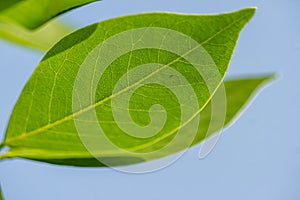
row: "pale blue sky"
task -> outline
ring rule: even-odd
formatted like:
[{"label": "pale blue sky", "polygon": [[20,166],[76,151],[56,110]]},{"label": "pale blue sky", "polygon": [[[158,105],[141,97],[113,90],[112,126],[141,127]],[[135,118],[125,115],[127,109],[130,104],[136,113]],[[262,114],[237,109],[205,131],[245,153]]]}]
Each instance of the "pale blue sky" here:
[{"label": "pale blue sky", "polygon": [[[86,199],[90,200],[109,199],[144,199],[148,200],[165,199],[194,199],[217,200],[221,199],[236,200],[280,200],[284,199],[293,200],[300,200],[300,130],[299,126],[300,98],[299,80],[300,32],[300,2],[296,0],[253,0],[249,1],[231,0],[224,1],[216,0],[145,0],[141,1],[133,0],[106,0],[76,10],[63,16],[64,19],[79,27],[102,20],[131,13],[150,11],[170,11],[188,13],[215,13],[231,11],[241,8],[252,6],[258,7],[257,13],[242,33],[227,76],[257,74],[276,72],[279,76],[278,80],[263,90],[239,120],[224,133],[212,153],[202,161],[198,159],[199,146],[192,148],[180,159],[169,167],[157,172],[139,175],[125,174],[109,169],[87,169],[56,166],[18,159],[5,161],[0,163],[0,180],[6,200],[51,200]],[[0,40],[0,92],[1,96],[0,115],[0,136],[3,137],[10,113],[23,87],[43,55],[39,53]]]}]

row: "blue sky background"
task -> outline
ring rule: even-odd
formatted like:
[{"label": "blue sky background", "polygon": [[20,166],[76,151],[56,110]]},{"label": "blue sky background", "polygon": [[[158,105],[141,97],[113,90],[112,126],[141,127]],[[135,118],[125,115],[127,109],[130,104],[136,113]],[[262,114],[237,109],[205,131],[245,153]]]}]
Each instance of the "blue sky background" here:
[{"label": "blue sky background", "polygon": [[[262,74],[275,71],[279,76],[276,82],[263,90],[247,110],[234,125],[225,131],[212,153],[202,161],[198,159],[199,146],[192,148],[180,159],[171,166],[157,172],[139,175],[125,174],[109,169],[87,169],[56,166],[18,159],[0,162],[0,179],[4,195],[7,200],[51,200],[86,199],[90,200],[109,199],[144,199],[148,200],[165,199],[202,199],[215,200],[224,199],[237,200],[241,199],[246,200],[300,200],[300,134],[299,121],[300,105],[299,68],[300,48],[300,0],[253,0],[249,1],[233,0],[222,1],[218,0],[145,0],[141,1],[133,0],[105,0],[76,10],[65,15],[61,18],[70,22],[79,28],[97,21],[127,14],[148,11],[170,11],[188,13],[215,13],[231,11],[242,8],[252,6],[258,7],[257,13],[241,34],[227,77],[239,75]],[[43,54],[0,40],[0,138],[3,138],[10,113],[22,89],[41,58]]]}]

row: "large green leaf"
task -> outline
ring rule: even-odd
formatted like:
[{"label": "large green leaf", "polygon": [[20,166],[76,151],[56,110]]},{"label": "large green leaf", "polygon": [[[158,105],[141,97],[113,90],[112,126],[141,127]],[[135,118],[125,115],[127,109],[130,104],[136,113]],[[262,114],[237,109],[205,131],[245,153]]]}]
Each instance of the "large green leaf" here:
[{"label": "large green leaf", "polygon": [[[212,129],[205,131],[201,130],[201,121],[197,121],[199,114],[210,101],[217,88],[222,92],[221,83],[229,64],[240,31],[253,15],[255,10],[251,8],[230,13],[215,15],[186,15],[167,13],[150,13],[128,16],[105,21],[77,31],[61,41],[47,53],[25,87],[13,111],[7,130],[5,139],[2,145],[11,147],[2,157],[20,157],[67,165],[94,166],[100,164],[92,157],[95,156],[107,165],[125,165],[160,158],[180,151],[206,138]],[[247,92],[235,101],[241,101],[229,113],[235,113],[224,119],[227,123],[245,102],[259,84],[254,84]],[[201,62],[189,63],[190,54]],[[171,82],[167,86],[158,84],[158,81]],[[132,121],[126,121],[128,112]],[[149,130],[158,134],[149,136]],[[136,131],[128,133],[125,128]],[[166,150],[162,147],[173,144]],[[103,69],[102,63],[109,65]],[[190,90],[196,94],[191,97]],[[219,129],[218,124],[211,126]],[[258,83],[266,79],[258,79]],[[164,109],[160,106],[152,106],[158,104],[162,105]],[[183,138],[178,140],[177,135]],[[224,101],[217,103],[223,105]]]},{"label": "large green leaf", "polygon": [[48,50],[61,39],[72,31],[72,28],[69,27],[60,23],[54,21],[48,23],[44,26],[37,30],[28,30],[20,26],[16,25],[12,23],[8,23],[0,20],[0,37],[9,41],[12,42],[30,47],[40,50],[44,51]]},{"label": "large green leaf", "polygon": [[0,20],[4,20],[4,21],[16,23],[30,29],[34,29],[42,25],[51,19],[71,9],[93,2],[98,0],[65,0],[61,1],[49,0],[11,0],[9,1],[1,1],[0,6]]}]

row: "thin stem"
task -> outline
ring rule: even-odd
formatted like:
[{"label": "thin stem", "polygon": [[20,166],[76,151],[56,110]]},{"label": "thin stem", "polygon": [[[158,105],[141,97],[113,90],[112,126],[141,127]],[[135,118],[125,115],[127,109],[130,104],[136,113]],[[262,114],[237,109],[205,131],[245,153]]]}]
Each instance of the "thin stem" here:
[{"label": "thin stem", "polygon": [[5,159],[10,157],[6,155],[8,154],[6,153],[2,154],[0,156],[0,162]]},{"label": "thin stem", "polygon": [[[3,152],[3,154],[0,154],[0,161],[6,158],[7,158],[6,153],[7,152]],[[0,153],[1,151],[5,146],[4,142],[3,144],[2,142],[0,145]]]}]

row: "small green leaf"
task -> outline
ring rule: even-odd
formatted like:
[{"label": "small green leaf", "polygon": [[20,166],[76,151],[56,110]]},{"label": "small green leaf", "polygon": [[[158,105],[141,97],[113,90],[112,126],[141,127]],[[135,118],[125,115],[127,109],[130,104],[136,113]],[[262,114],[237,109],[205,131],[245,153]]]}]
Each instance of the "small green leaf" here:
[{"label": "small green leaf", "polygon": [[10,0],[8,1],[1,1],[0,6],[0,19],[9,22],[13,22],[23,26],[30,29],[34,29],[44,24],[48,21],[57,16],[67,11],[77,7],[82,6],[89,3],[97,1],[98,0],[65,0],[61,1],[45,0]]},{"label": "small green leaf", "polygon": [[4,198],[2,194],[2,190],[0,185],[0,200],[4,200]]},{"label": "small green leaf", "polygon": [[3,21],[0,21],[0,38],[2,38],[15,43],[34,48],[40,50],[46,51],[48,50],[61,39],[65,36],[71,33],[72,29],[69,27],[60,23],[54,21],[48,23],[44,26],[37,30],[31,31],[21,27],[12,23],[8,23]]},{"label": "small green leaf", "polygon": [[[9,151],[1,157],[20,157],[65,165],[88,166],[102,165],[93,157],[100,159],[103,164],[111,166],[132,164],[159,158],[179,152],[209,136],[201,129],[203,120],[198,121],[200,112],[207,106],[222,89],[222,81],[228,66],[240,32],[253,15],[256,9],[250,8],[230,13],[215,15],[187,15],[167,13],[148,13],[111,19],[85,28],[73,33],[62,40],[50,50],[41,62],[26,85],[12,113],[3,145],[10,147]],[[234,82],[228,91],[228,96],[239,96],[230,92],[232,87],[233,93],[246,90],[239,98],[231,98],[238,103],[223,117],[227,124],[246,101],[259,84],[247,87],[243,87],[240,80],[237,92]],[[219,101],[218,105],[223,105],[225,101]],[[213,127],[221,128],[213,122]]]},{"label": "small green leaf", "polygon": [[[274,79],[274,75],[268,75],[268,76],[239,79],[234,79],[225,81],[224,83],[226,91],[227,108],[226,113],[225,123],[225,127],[229,125],[237,116],[244,108],[247,104],[249,100],[251,100],[252,96],[267,83]],[[211,103],[209,103],[201,112],[200,131],[192,144],[196,144],[200,142],[207,137],[222,129],[224,127],[216,126],[212,127],[211,132],[208,132],[208,125],[210,124],[211,116]],[[217,116],[218,118],[223,116]],[[218,91],[215,92],[218,93]]]}]

